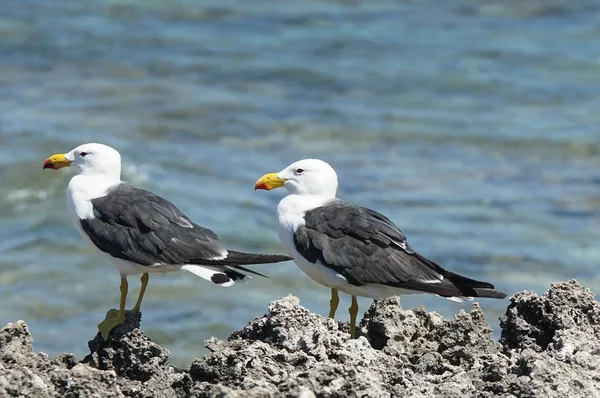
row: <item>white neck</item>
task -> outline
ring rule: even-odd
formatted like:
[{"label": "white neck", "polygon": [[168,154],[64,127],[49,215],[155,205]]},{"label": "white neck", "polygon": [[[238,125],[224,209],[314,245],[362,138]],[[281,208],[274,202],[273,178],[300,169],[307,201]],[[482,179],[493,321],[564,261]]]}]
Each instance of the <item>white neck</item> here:
[{"label": "white neck", "polygon": [[335,199],[335,196],[331,196],[299,194],[290,193],[281,200],[277,208],[278,214],[285,213],[289,214],[291,213],[305,215],[303,214],[307,211],[323,205]]},{"label": "white neck", "polygon": [[121,182],[118,176],[115,178],[114,174],[99,174],[83,173],[73,177],[70,181],[68,185],[66,194],[68,207],[72,217],[77,217],[73,221],[79,223],[79,220],[84,219],[93,218],[93,208],[91,202],[93,199],[104,196],[109,189],[115,185]]},{"label": "white neck", "polygon": [[293,236],[297,228],[305,224],[304,215],[308,211],[326,204],[336,199],[335,197],[308,195],[300,195],[290,193],[281,200],[277,208],[277,231],[281,242],[286,251],[292,256],[296,256],[297,252],[294,247]]},{"label": "white neck", "polygon": [[294,230],[299,226],[304,225],[304,216],[306,212],[330,202],[335,199],[335,197],[308,195],[299,195],[290,193],[281,200],[277,208],[277,215],[280,226],[281,227],[287,230]]},{"label": "white neck", "polygon": [[94,168],[89,168],[82,165],[78,174],[78,175],[83,176],[96,178],[98,179],[103,178],[107,180],[111,180],[116,181],[120,180],[121,168],[120,164],[118,165],[112,167],[114,168],[106,168],[102,170]]}]

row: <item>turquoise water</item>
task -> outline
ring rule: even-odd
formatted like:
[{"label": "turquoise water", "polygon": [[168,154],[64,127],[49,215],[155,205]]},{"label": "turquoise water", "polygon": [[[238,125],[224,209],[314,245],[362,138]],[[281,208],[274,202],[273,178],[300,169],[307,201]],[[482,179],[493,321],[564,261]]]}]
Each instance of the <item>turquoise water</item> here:
[{"label": "turquoise water", "polygon": [[[255,179],[307,156],[327,160],[339,171],[341,198],[382,211],[399,225],[417,250],[455,271],[493,283],[511,295],[522,288],[542,292],[554,281],[575,278],[599,292],[600,230],[600,6],[584,2],[518,1],[312,1],[278,3],[263,1],[154,1],[56,2],[6,0],[0,18],[0,214],[0,324],[23,318],[33,330],[36,349],[52,354],[68,351],[83,355],[106,311],[118,304],[118,272],[89,248],[69,223],[63,192],[71,174],[41,170],[45,157],[96,140],[120,149],[124,160],[124,179],[167,197],[198,223],[215,230],[230,249],[277,253],[281,250],[276,236],[274,210],[283,192],[253,192]],[[213,335],[222,338],[265,312],[268,302],[292,292],[312,311],[327,313],[329,291],[308,279],[293,263],[255,267],[271,277],[223,290],[186,273],[152,276],[144,304],[143,328],[153,339],[169,348],[177,365],[203,354],[202,341]],[[468,307],[435,297],[415,296],[402,299],[405,307],[422,305],[448,316]],[[509,301],[481,300],[497,334],[499,316]],[[343,296],[337,318],[347,320],[348,298]],[[131,306],[140,282],[130,277]],[[361,310],[367,309],[370,300],[362,299]]]}]

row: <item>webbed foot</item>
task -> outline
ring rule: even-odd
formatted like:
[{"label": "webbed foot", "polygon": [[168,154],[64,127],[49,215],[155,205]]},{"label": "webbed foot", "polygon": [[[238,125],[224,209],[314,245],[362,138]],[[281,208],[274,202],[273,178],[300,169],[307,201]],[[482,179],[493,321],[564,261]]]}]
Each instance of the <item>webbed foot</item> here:
[{"label": "webbed foot", "polygon": [[98,328],[104,340],[107,341],[111,331],[116,327],[123,324],[125,320],[124,312],[120,312],[120,310],[112,309],[107,312],[106,318],[102,322],[98,324]]}]

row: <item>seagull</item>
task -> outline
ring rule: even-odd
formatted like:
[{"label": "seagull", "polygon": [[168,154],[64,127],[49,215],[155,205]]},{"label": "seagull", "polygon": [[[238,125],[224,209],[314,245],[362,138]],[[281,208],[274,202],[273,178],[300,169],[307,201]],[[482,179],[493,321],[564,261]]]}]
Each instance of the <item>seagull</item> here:
[{"label": "seagull", "polygon": [[281,243],[302,271],[316,282],[331,289],[329,318],[334,318],[339,301],[338,290],[353,296],[349,310],[351,338],[355,336],[355,328],[358,309],[357,296],[379,299],[397,295],[423,293],[434,294],[457,301],[463,298],[483,297],[501,299],[505,298],[506,294],[496,290],[492,284],[471,279],[447,270],[416,252],[410,247],[404,234],[389,218],[371,209],[348,203],[336,197],[338,179],[335,170],[326,162],[316,159],[306,159],[295,162],[278,173],[265,174],[255,183],[255,189],[270,190],[284,186],[288,193],[277,206],[277,230]]},{"label": "seagull", "polygon": [[65,154],[55,154],[44,161],[43,168],[56,170],[73,165],[78,173],[70,180],[66,193],[68,212],[75,227],[85,240],[117,267],[121,277],[119,310],[110,310],[98,328],[104,340],[108,340],[111,330],[124,323],[126,298],[128,289],[127,275],[141,274],[141,289],[133,311],[138,313],[148,282],[150,273],[162,273],[185,270],[222,287],[228,287],[248,277],[247,273],[265,276],[242,265],[273,263],[290,260],[289,256],[279,255],[243,253],[225,249],[215,233],[194,223],[173,204],[156,194],[121,181],[121,157],[118,151],[106,145],[95,143],[88,143],[78,147]]}]

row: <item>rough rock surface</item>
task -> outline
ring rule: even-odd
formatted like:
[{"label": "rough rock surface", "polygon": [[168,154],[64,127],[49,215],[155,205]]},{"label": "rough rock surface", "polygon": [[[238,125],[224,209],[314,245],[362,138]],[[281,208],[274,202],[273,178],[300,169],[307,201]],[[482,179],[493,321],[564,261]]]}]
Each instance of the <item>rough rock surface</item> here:
[{"label": "rough rock surface", "polygon": [[228,341],[212,339],[205,343],[210,352],[203,358],[194,360],[189,370],[177,369],[169,365],[169,351],[150,341],[139,328],[140,315],[127,314],[127,323],[114,331],[106,343],[98,336],[89,342],[90,354],[79,362],[69,353],[53,358],[33,351],[31,334],[23,321],[7,324],[0,332],[0,397],[304,397],[491,397],[600,397],[600,304],[591,292],[574,281],[554,284],[542,297],[530,292],[520,292],[513,297],[501,322],[501,342],[492,341],[491,331],[478,304],[474,304],[469,314],[462,311],[451,321],[421,308],[409,310],[401,309],[397,297],[376,302],[369,308],[360,324],[361,338],[349,340],[347,325],[310,312],[301,306],[297,298],[290,296],[271,303],[268,314],[253,320],[243,329],[232,334]]}]

